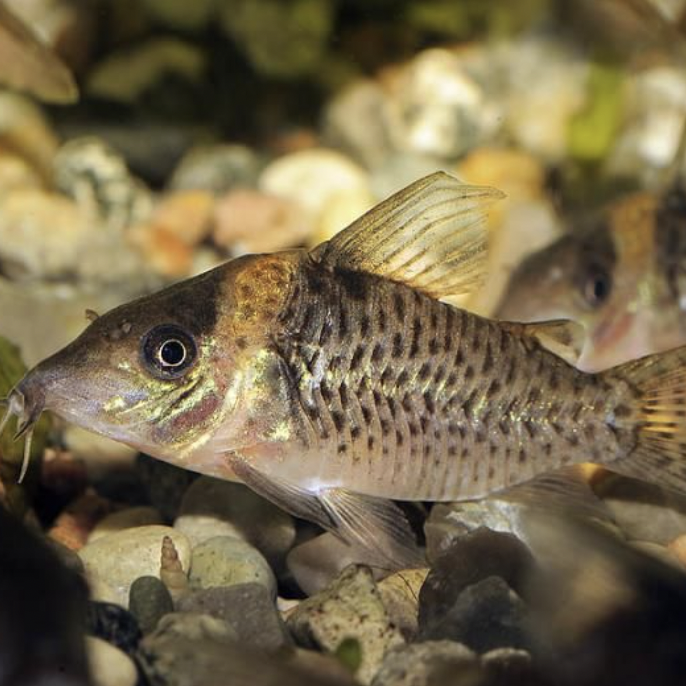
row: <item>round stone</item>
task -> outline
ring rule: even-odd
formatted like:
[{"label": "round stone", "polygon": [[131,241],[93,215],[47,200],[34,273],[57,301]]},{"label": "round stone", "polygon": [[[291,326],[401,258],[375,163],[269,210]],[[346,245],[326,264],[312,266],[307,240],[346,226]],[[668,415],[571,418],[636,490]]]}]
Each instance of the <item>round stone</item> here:
[{"label": "round stone", "polygon": [[294,201],[315,216],[320,215],[335,197],[340,196],[350,197],[361,193],[368,199],[370,195],[368,175],[362,168],[340,152],[322,148],[315,148],[291,153],[279,158],[266,167],[259,179],[259,187],[263,192]]},{"label": "round stone", "polygon": [[127,508],[111,514],[101,519],[90,534],[88,540],[89,544],[106,536],[129,529],[145,526],[162,524],[162,518],[155,508],[147,506],[138,506],[140,507]]},{"label": "round stone", "polygon": [[149,633],[155,629],[161,617],[172,612],[174,608],[172,598],[166,587],[158,578],[151,576],[144,576],[135,580],[131,586],[129,597],[129,609],[137,620],[143,634]]},{"label": "round stone", "polygon": [[122,651],[103,640],[89,635],[86,639],[86,647],[92,675],[94,686],[136,686],[138,677],[134,662]]},{"label": "round stone", "polygon": [[273,573],[264,557],[248,543],[239,539],[223,536],[208,539],[193,548],[190,577],[191,587],[197,589],[230,586],[253,582],[265,586],[270,592],[272,597],[276,597],[276,581]]},{"label": "round stone", "polygon": [[94,575],[116,593],[117,602],[124,607],[128,606],[129,589],[136,578],[143,576],[154,576],[159,578],[162,546],[162,540],[166,535],[171,538],[179,555],[184,570],[189,569],[190,557],[190,544],[186,536],[170,527],[153,525],[124,530],[102,538],[86,545],[79,552],[89,578]]},{"label": "round stone", "polygon": [[245,540],[254,546],[274,565],[278,565],[294,542],[296,532],[292,517],[243,485],[203,476],[197,479],[187,490],[182,501],[179,515],[174,524],[174,528],[186,534],[194,546],[216,536],[228,536]]}]

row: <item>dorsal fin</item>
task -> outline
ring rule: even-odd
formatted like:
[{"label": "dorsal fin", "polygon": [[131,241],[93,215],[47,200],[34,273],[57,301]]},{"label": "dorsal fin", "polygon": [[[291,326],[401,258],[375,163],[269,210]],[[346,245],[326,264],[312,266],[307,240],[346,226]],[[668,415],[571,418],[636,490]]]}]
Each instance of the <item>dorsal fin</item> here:
[{"label": "dorsal fin", "polygon": [[377,205],[330,240],[314,249],[312,256],[324,265],[375,274],[413,287],[436,298],[469,293],[479,284],[484,274],[485,258],[487,207],[505,195],[495,188],[464,185],[458,179],[443,172],[436,172],[417,181]]},{"label": "dorsal fin", "polygon": [[561,319],[541,322],[526,323],[504,322],[498,323],[511,332],[520,335],[528,336],[538,341],[543,347],[552,352],[571,364],[576,365],[583,349],[586,336],[584,327],[580,324],[571,320]]}]

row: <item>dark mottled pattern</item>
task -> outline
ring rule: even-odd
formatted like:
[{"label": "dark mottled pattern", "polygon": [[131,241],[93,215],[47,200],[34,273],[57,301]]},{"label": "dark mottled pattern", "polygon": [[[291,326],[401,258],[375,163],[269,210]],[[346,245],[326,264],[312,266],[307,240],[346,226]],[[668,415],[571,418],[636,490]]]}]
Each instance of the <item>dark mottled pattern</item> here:
[{"label": "dark mottled pattern", "polygon": [[180,282],[154,294],[137,299],[108,313],[108,320],[116,320],[117,312],[137,320],[136,313],[148,311],[156,313],[161,321],[179,324],[195,335],[206,334],[212,332],[219,316],[218,306],[221,300],[224,275],[222,269],[215,269],[188,280]]},{"label": "dark mottled pattern", "polygon": [[327,457],[318,463],[322,479],[335,475],[360,492],[404,499],[444,499],[481,495],[562,465],[617,455],[632,449],[635,439],[629,431],[615,429],[610,418],[615,407],[622,413],[620,381],[611,386],[600,376],[581,374],[529,338],[510,333],[504,327],[434,300],[404,286],[371,275],[347,272],[326,272],[313,263],[303,270],[297,294],[282,314],[283,333],[277,340],[300,400],[296,409],[307,428],[307,447]]},{"label": "dark mottled pattern", "polygon": [[655,221],[656,231],[655,235],[657,258],[660,271],[664,274],[670,294],[679,302],[686,294],[686,192],[680,188],[675,188],[664,195],[661,202],[656,211]]}]

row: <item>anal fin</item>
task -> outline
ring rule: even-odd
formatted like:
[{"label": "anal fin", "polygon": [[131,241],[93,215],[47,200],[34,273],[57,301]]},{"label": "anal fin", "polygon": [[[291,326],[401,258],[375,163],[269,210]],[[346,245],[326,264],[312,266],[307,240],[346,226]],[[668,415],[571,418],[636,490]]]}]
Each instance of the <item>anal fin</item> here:
[{"label": "anal fin", "polygon": [[516,485],[493,494],[491,498],[524,505],[537,510],[565,515],[569,514],[587,519],[593,519],[604,522],[612,522],[612,515],[604,503],[595,493],[586,479],[582,465],[574,465],[554,471],[544,473],[526,482]]}]

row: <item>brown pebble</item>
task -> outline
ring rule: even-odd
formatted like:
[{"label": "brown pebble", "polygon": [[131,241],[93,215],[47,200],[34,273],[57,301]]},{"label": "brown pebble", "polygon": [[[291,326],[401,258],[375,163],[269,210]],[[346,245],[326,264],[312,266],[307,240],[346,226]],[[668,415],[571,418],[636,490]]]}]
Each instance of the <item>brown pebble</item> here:
[{"label": "brown pebble", "polygon": [[214,205],[214,197],[211,193],[201,190],[185,190],[172,193],[162,199],[154,211],[151,223],[176,237],[188,246],[195,246],[207,238],[211,230],[211,222]]},{"label": "brown pebble", "polygon": [[679,536],[670,543],[668,544],[667,548],[678,560],[682,566],[686,568],[686,533]]},{"label": "brown pebble", "polygon": [[59,542],[71,550],[77,551],[85,545],[89,535],[97,523],[101,519],[111,511],[111,502],[99,496],[92,491],[87,491],[68,506],[57,518],[48,533],[49,537]]},{"label": "brown pebble", "polygon": [[160,275],[168,277],[180,277],[188,274],[192,266],[193,255],[191,246],[173,233],[156,224],[142,224],[131,228],[128,233],[131,244],[142,253],[149,267]]},{"label": "brown pebble", "polygon": [[217,200],[215,211],[215,226],[213,234],[214,241],[219,247],[239,250],[243,252],[256,253],[276,251],[296,246],[306,241],[312,229],[312,222],[307,214],[296,204],[286,199],[247,189],[240,189],[229,192]]}]

